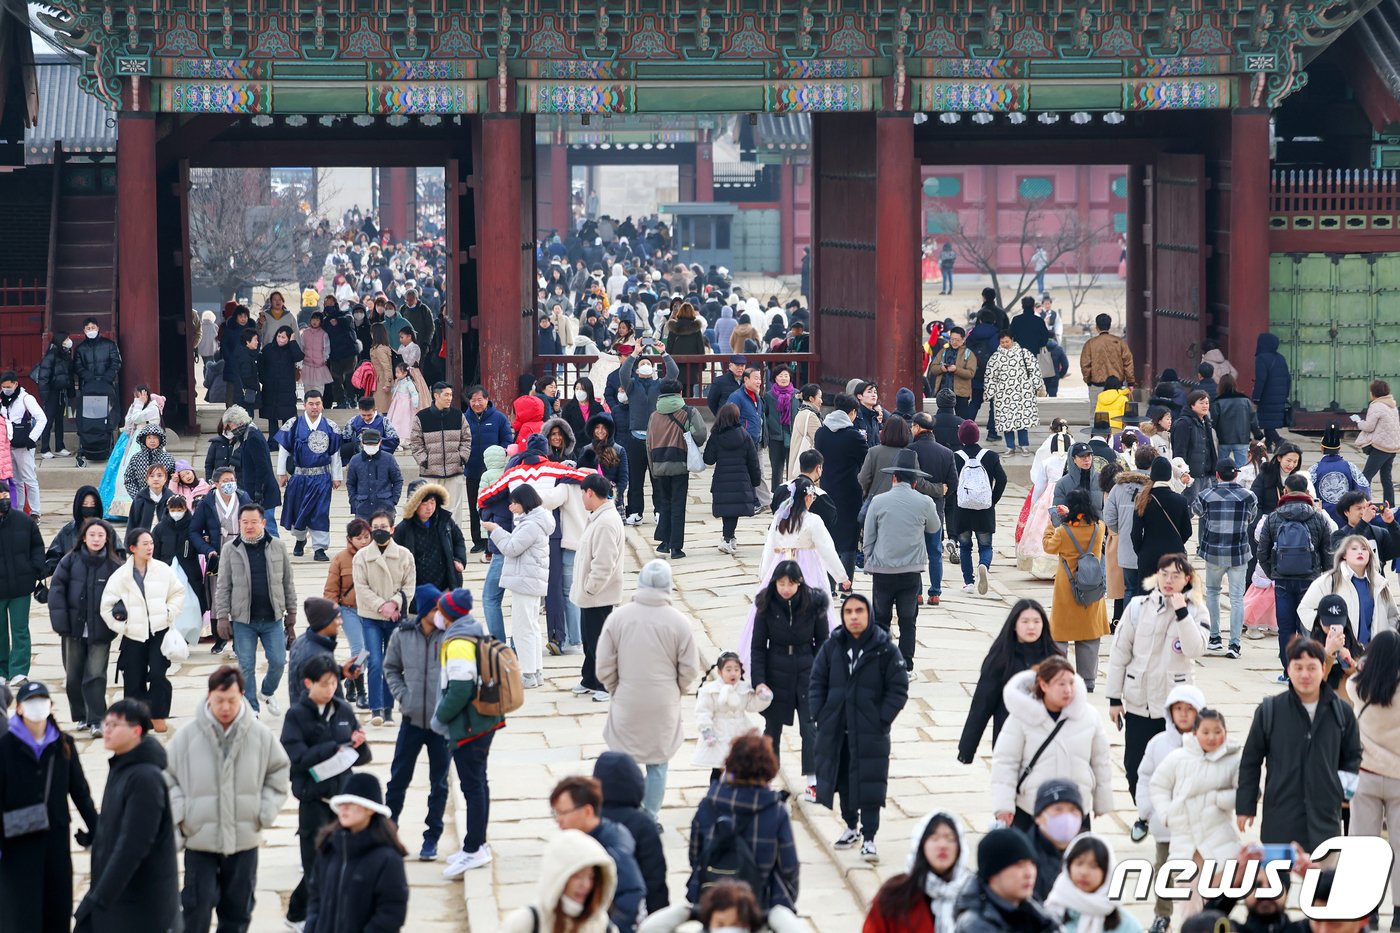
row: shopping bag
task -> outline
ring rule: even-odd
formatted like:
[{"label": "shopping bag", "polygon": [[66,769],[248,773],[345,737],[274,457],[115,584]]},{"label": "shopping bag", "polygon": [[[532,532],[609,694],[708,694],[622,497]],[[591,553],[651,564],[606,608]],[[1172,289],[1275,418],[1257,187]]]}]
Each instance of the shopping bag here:
[{"label": "shopping bag", "polygon": [[172,630],[177,631],[186,644],[186,654],[189,645],[195,644],[199,641],[202,624],[202,615],[198,598],[181,566],[177,563],[173,563],[173,569],[185,594],[184,606],[172,625]]}]

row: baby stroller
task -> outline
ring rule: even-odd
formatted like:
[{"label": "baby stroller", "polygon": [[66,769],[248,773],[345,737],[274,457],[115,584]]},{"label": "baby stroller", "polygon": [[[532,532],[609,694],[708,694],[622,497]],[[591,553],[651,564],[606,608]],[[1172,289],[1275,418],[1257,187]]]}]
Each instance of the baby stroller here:
[{"label": "baby stroller", "polygon": [[87,460],[106,461],[112,452],[115,429],[113,408],[110,393],[100,393],[91,389],[79,396],[76,415],[76,426],[79,442],[76,462],[81,468]]}]

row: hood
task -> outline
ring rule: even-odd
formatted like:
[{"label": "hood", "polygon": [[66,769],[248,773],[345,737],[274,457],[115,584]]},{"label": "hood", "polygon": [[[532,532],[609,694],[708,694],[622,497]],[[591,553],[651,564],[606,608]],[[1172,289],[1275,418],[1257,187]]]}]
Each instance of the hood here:
[{"label": "hood", "polygon": [[684,400],[679,394],[672,394],[670,395],[662,395],[658,397],[655,408],[658,413],[665,414],[671,414],[680,410],[684,407]]},{"label": "hood", "polygon": [[644,796],[645,782],[642,770],[630,756],[619,752],[606,751],[602,753],[595,764],[593,776],[601,783],[604,803],[633,808],[640,807]]},{"label": "hood", "polygon": [[969,865],[967,840],[964,827],[959,817],[950,811],[940,809],[930,812],[917,823],[911,834],[911,850],[906,858],[904,871],[912,874],[930,824],[935,817],[943,817],[951,824],[958,841],[958,856],[951,873],[954,882],[971,873]]},{"label": "hood", "polygon": [[1290,492],[1281,497],[1276,511],[1284,519],[1292,521],[1306,522],[1313,516],[1318,514],[1314,506],[1312,498],[1306,493],[1294,493]]},{"label": "hood", "polygon": [[507,454],[505,448],[499,445],[491,445],[482,452],[483,463],[488,470],[492,470],[501,471],[505,469],[507,458]]},{"label": "hood", "polygon": [[578,871],[591,867],[598,867],[602,877],[600,903],[604,911],[612,902],[617,883],[615,863],[601,844],[587,834],[577,830],[565,830],[550,841],[541,864],[537,892],[537,907],[545,917],[551,915],[557,906],[567,880]]},{"label": "hood", "polygon": [[450,495],[444,486],[433,483],[423,483],[410,496],[405,505],[402,518],[406,520],[413,517],[417,509],[425,499],[431,496],[436,497],[439,511],[446,510],[450,507]]},{"label": "hood", "polygon": [[97,487],[89,485],[85,485],[78,487],[75,493],[72,505],[72,515],[76,530],[76,526],[81,523],[82,519],[79,510],[83,499],[90,494],[97,498],[99,505],[99,509],[103,509],[101,495]]},{"label": "hood", "polygon": [[586,441],[591,445],[594,440],[594,432],[599,425],[604,425],[607,430],[607,442],[612,443],[615,433],[615,423],[610,413],[599,411],[590,416],[586,424]]},{"label": "hood", "polygon": [[733,309],[732,305],[724,305],[721,309],[721,319],[732,320],[734,316],[733,313]]},{"label": "hood", "polygon": [[1206,704],[1206,700],[1202,691],[1193,684],[1177,684],[1168,694],[1163,708],[1169,710],[1171,706],[1178,702],[1186,702],[1199,712]]},{"label": "hood", "polygon": [[544,422],[539,433],[546,438],[546,447],[548,443],[548,437],[552,429],[556,427],[560,428],[565,440],[565,451],[573,450],[576,445],[576,439],[572,428],[562,417],[554,416]]},{"label": "hood", "polygon": [[470,613],[453,621],[446,630],[444,638],[451,639],[473,637],[479,637],[487,634],[485,627]]},{"label": "hood", "polygon": [[896,394],[896,400],[895,413],[906,416],[906,420],[911,420],[915,410],[915,400],[914,393],[908,388],[901,387]]},{"label": "hood", "polygon": [[739,784],[722,781],[709,786],[706,796],[714,807],[717,817],[733,816],[743,819],[771,807],[781,806],[787,800],[787,792],[749,784]]},{"label": "hood", "polygon": [[515,401],[513,407],[515,414],[516,421],[523,424],[543,421],[545,416],[545,406],[542,400],[532,394],[518,397]]},{"label": "hood", "polygon": [[832,431],[838,431],[847,428],[853,427],[853,423],[848,413],[839,411],[831,411],[822,421],[822,425]]},{"label": "hood", "polygon": [[1140,472],[1134,471],[1122,471],[1115,476],[1114,481],[1115,486],[1120,485],[1136,484],[1140,486],[1150,484],[1150,477]]},{"label": "hood", "polygon": [[163,771],[166,769],[168,761],[165,749],[154,736],[144,736],[135,749],[125,755],[113,756],[110,760],[109,767],[113,770],[139,764],[149,764],[154,765]]},{"label": "hood", "polygon": [[1397,406],[1394,397],[1390,395],[1385,395],[1372,400],[1372,404],[1378,404],[1392,408],[1396,408]]},{"label": "hood", "polygon": [[166,444],[166,435],[162,427],[157,423],[147,423],[140,428],[135,437],[135,441],[138,446],[143,446],[144,438],[153,434],[158,436],[162,447]]},{"label": "hood", "polygon": [[1266,332],[1257,336],[1256,347],[1256,355],[1260,354],[1277,352],[1279,344],[1279,338],[1275,335]]},{"label": "hood", "polygon": [[614,263],[612,267],[612,276],[622,276],[624,275],[622,263]]},{"label": "hood", "polygon": [[[1033,695],[1035,672],[1030,669],[1014,675],[1008,682],[1003,692],[1003,700],[1009,714],[1027,726],[1038,726],[1048,720],[1049,715],[1042,702]],[[1086,719],[1099,716],[1090,704],[1082,677],[1075,674],[1075,693],[1069,705],[1060,714],[1073,719]]]}]

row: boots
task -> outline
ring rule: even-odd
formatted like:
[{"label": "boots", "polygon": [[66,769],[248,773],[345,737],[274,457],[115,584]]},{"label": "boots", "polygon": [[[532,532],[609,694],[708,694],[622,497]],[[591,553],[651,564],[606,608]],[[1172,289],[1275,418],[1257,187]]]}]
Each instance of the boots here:
[{"label": "boots", "polygon": [[344,681],[345,700],[349,703],[354,704],[356,697],[356,680],[351,679]]},{"label": "boots", "polygon": [[360,710],[368,710],[369,708],[365,678],[365,674],[362,672],[351,682],[356,693],[355,706]]}]

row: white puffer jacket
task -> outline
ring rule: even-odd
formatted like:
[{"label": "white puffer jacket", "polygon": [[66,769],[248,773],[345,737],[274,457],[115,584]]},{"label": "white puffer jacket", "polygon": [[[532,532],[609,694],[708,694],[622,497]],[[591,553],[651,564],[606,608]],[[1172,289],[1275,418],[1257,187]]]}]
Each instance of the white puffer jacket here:
[{"label": "white puffer jacket", "polygon": [[[749,683],[741,680],[734,686],[717,679],[705,683],[699,691],[695,706],[696,726],[703,736],[698,740],[691,765],[723,769],[734,739],[758,728],[748,714],[761,712],[771,704],[773,698],[761,699]],[[703,732],[713,730],[715,741],[709,745],[704,741]]]},{"label": "white puffer jacket", "polygon": [[[1209,619],[1197,587],[1187,593],[1186,616],[1180,619],[1159,591],[1152,589],[1145,595],[1134,598],[1125,610],[1111,647],[1106,689],[1110,702],[1120,699],[1126,711],[1143,717],[1166,718],[1166,697],[1176,685],[1194,682],[1194,659],[1205,654]],[[1152,588],[1154,578],[1144,582],[1145,587]]]},{"label": "white puffer jacket", "polygon": [[509,532],[497,526],[491,533],[491,540],[505,557],[499,584],[513,594],[542,597],[547,594],[549,573],[549,538],[555,527],[554,515],[543,505],[523,515],[515,516],[514,530]]},{"label": "white puffer jacket", "polygon": [[1010,678],[1002,697],[1009,714],[994,747],[991,779],[993,812],[1011,812],[1015,806],[1033,814],[1036,794],[1042,782],[1059,778],[1076,784],[1086,805],[1092,800],[1092,813],[1104,813],[1112,810],[1112,770],[1108,740],[1099,711],[1090,705],[1082,678],[1076,675],[1074,697],[1059,716],[1065,723],[1046,748],[1017,792],[1020,775],[1058,723],[1034,694],[1035,672],[1028,669]]},{"label": "white puffer jacket", "polygon": [[1154,811],[1165,816],[1165,826],[1171,836],[1169,853],[1171,858],[1189,858],[1198,850],[1205,859],[1228,859],[1238,856],[1241,843],[1236,827],[1235,807],[1242,748],[1228,742],[1209,754],[1204,754],[1193,734],[1183,737],[1182,747],[1170,753],[1153,774],[1150,788]]},{"label": "white puffer jacket", "polygon": [[1184,737],[1190,733],[1179,733],[1172,722],[1168,722],[1166,730],[1152,737],[1145,748],[1138,770],[1138,791],[1136,801],[1138,817],[1148,822],[1150,832],[1156,842],[1168,842],[1171,836],[1161,812],[1156,809],[1152,795],[1148,790],[1152,777],[1168,755],[1181,748]]},{"label": "white puffer jacket", "polygon": [[[151,558],[148,564],[142,587],[138,587],[133,576],[133,562],[129,560],[112,573],[103,591],[100,604],[100,613],[109,628],[118,635],[139,642],[144,642],[168,628],[184,608],[185,590],[169,564]],[[125,622],[114,619],[112,611],[118,601],[122,602],[127,613]]]}]

